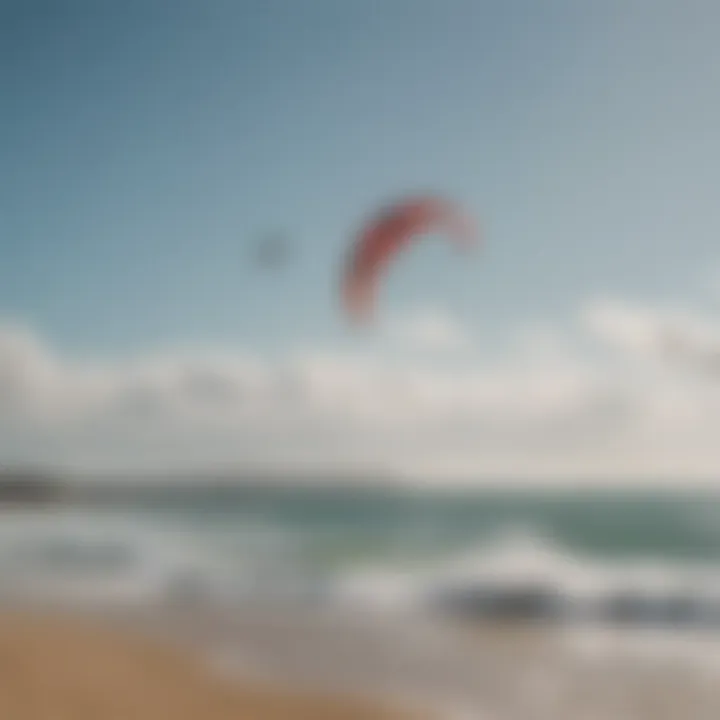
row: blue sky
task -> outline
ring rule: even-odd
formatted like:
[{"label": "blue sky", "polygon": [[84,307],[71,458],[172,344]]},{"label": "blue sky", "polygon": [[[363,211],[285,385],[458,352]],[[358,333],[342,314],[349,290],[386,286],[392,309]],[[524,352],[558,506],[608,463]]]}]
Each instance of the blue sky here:
[{"label": "blue sky", "polygon": [[[428,0],[367,1],[213,0],[46,1],[4,2],[0,27],[0,161],[3,167],[0,206],[0,307],[5,316],[30,323],[68,351],[117,354],[169,343],[254,344],[272,348],[313,338],[344,339],[348,333],[336,310],[337,265],[359,221],[381,201],[418,188],[435,188],[462,201],[486,225],[487,248],[472,266],[463,264],[440,242],[420,245],[394,269],[381,295],[386,311],[430,303],[458,313],[492,337],[500,328],[538,318],[568,315],[587,295],[615,293],[657,297],[692,294],[701,270],[717,259],[720,104],[714,75],[720,56],[713,34],[720,12],[709,3],[636,2]],[[247,248],[263,231],[286,231],[300,249],[299,263],[276,274],[258,274],[247,263]]]},{"label": "blue sky", "polygon": [[[437,476],[500,477],[716,477],[720,457],[715,430],[720,422],[720,391],[713,370],[720,341],[720,201],[720,95],[718,88],[720,4],[669,0],[133,0],[17,0],[0,7],[0,461],[30,460],[97,468],[264,462],[390,465]],[[357,334],[341,317],[337,295],[341,262],[361,222],[382,203],[415,190],[435,190],[460,202],[485,227],[485,246],[467,263],[438,237],[416,245],[394,265],[381,290],[379,326]],[[259,272],[248,256],[266,232],[285,232],[297,248],[297,262],[273,272]]]}]

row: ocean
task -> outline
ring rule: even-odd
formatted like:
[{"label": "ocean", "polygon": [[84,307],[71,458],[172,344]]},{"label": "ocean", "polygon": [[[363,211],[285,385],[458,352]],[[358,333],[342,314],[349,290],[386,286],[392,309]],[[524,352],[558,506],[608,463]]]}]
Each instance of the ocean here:
[{"label": "ocean", "polygon": [[195,637],[212,667],[224,673],[271,677],[327,689],[397,697],[450,718],[639,718],[716,718],[720,700],[720,497],[710,493],[427,491],[321,488],[204,488],[199,482],[193,489],[168,488],[108,500],[4,511],[0,516],[0,594],[10,602],[30,600],[97,611],[138,609],[150,631]]},{"label": "ocean", "polygon": [[200,483],[191,491],[173,488],[113,501],[40,510],[7,510],[0,518],[0,587],[17,589],[25,584],[51,592],[55,583],[81,596],[85,584],[98,598],[101,588],[124,588],[127,595],[182,590],[206,597],[243,598],[253,592],[313,591],[331,596],[338,587],[360,587],[365,577],[378,587],[380,577],[414,579],[417,592],[427,591],[432,578],[453,567],[501,567],[536,578],[545,571],[555,573],[546,580],[562,585],[574,568],[597,568],[608,582],[631,576],[635,587],[643,576],[687,583],[688,572],[712,586],[716,572],[720,580],[720,496],[710,493],[430,491],[368,489],[227,487],[205,491]]}]

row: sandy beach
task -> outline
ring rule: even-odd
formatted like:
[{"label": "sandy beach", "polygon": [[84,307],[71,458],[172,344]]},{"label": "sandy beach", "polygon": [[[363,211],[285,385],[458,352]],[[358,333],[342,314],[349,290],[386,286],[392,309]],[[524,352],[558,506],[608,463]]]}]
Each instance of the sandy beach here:
[{"label": "sandy beach", "polygon": [[323,613],[279,612],[267,609],[194,613],[144,610],[137,612],[73,612],[37,609],[0,611],[0,718],[19,720],[197,720],[256,720],[392,720],[404,718],[455,720],[687,720],[716,720],[720,706],[720,665],[708,662],[707,647],[700,664],[680,644],[670,654],[648,636],[629,643],[630,633],[570,634],[543,628],[499,626],[411,626],[402,619],[351,618]]},{"label": "sandy beach", "polygon": [[260,682],[243,682],[212,674],[197,655],[142,633],[109,626],[95,618],[79,618],[50,613],[4,612],[0,617],[0,717],[15,720],[158,720],[165,718],[176,720],[292,720],[394,720],[409,716],[360,699],[291,690]]},{"label": "sandy beach", "polygon": [[[226,613],[143,613],[100,618],[100,627],[114,626],[113,633],[102,632],[123,648],[139,629],[144,638],[153,637],[159,652],[167,653],[168,643],[182,648],[202,648],[206,666],[216,673],[212,688],[224,677],[237,688],[231,692],[224,684],[223,697],[238,697],[237,703],[253,703],[255,714],[241,717],[334,718],[390,718],[411,716],[396,709],[413,708],[412,716],[442,720],[687,720],[716,720],[720,707],[720,648],[709,637],[658,637],[642,632],[581,629],[564,631],[547,627],[477,623],[423,623],[408,617],[386,617],[244,608]],[[55,642],[48,633],[79,632],[88,624],[64,623],[62,631],[45,619],[31,633]],[[160,663],[147,664],[151,655],[146,655],[147,672],[158,673],[158,687],[175,686]],[[368,698],[383,698],[387,703],[369,704]],[[189,717],[224,717],[197,713]],[[303,689],[298,695],[287,688]],[[132,629],[126,638],[124,627]]]}]

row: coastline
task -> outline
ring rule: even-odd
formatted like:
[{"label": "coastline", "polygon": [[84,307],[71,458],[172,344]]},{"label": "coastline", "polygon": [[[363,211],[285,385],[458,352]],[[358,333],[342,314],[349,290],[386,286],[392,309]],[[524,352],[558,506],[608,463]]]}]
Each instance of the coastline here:
[{"label": "coastline", "polygon": [[131,717],[136,720],[155,720],[169,716],[176,720],[235,720],[239,717],[256,720],[410,720],[411,715],[362,698],[285,687],[283,683],[236,678],[230,679],[212,671],[190,646],[180,647],[170,641],[131,623],[118,624],[95,613],[86,614],[39,609],[3,609],[0,613],[0,717],[16,720],[47,720],[61,718],[77,720],[112,720]]},{"label": "coastline", "polygon": [[720,645],[714,650],[716,662],[696,664],[681,646],[663,652],[652,635],[639,634],[630,645],[627,629],[617,628],[613,650],[611,633],[568,635],[550,628],[497,623],[427,625],[410,623],[401,617],[335,615],[276,607],[214,609],[122,608],[62,608],[40,604],[0,608],[0,717],[16,720],[158,720],[167,716],[177,720],[442,720],[594,720],[602,718],[637,720],[716,720],[720,706]]},{"label": "coastline", "polygon": [[[702,552],[714,546],[707,538],[690,559],[674,562],[662,544],[645,561],[599,553],[596,567],[584,553],[582,539],[570,533],[598,510],[590,501],[568,508],[544,501],[536,506],[521,499],[506,507],[477,500],[470,516],[479,529],[462,551],[436,557],[433,543],[413,562],[394,556],[396,528],[413,530],[401,504],[356,499],[297,494],[279,497],[259,489],[206,490],[188,487],[183,493],[174,488],[151,504],[114,504],[106,487],[86,507],[78,495],[64,503],[22,502],[3,518],[3,568],[0,589],[0,667],[9,666],[13,685],[26,688],[25,710],[12,689],[0,699],[0,719],[50,720],[146,719],[134,708],[123,713],[108,706],[82,716],[88,700],[69,698],[81,708],[64,713],[38,707],[48,678],[89,666],[104,698],[120,695],[165,702],[146,681],[168,695],[199,687],[211,709],[218,692],[234,709],[231,718],[373,718],[408,717],[384,708],[410,708],[437,720],[716,720],[720,713],[720,605],[716,566],[705,565]],[[671,504],[661,516],[662,539],[686,550],[708,508]],[[131,639],[135,648],[157,647],[193,666],[171,680],[161,679],[171,670],[142,665],[149,650],[124,650]],[[610,531],[617,517],[633,520],[658,512],[657,502],[629,507],[617,501],[601,509]],[[536,610],[548,594],[578,603],[561,623]],[[440,539],[464,516],[469,503],[455,501],[454,511],[436,514]],[[378,567],[358,561],[355,555],[358,529]],[[69,700],[62,688],[82,685],[75,674],[52,689],[55,704]],[[100,676],[116,672],[137,684],[130,690]],[[354,522],[324,536],[319,530],[350,516]],[[519,528],[508,520],[521,512],[535,521]],[[325,551],[344,553],[337,565],[325,567]],[[178,716],[161,708],[146,720]],[[103,635],[101,640],[86,641],[91,626]],[[192,717],[225,720],[199,709]],[[533,617],[526,622],[517,616],[518,596],[522,611]],[[480,528],[492,530],[481,541]],[[189,680],[193,672],[205,680]]]}]

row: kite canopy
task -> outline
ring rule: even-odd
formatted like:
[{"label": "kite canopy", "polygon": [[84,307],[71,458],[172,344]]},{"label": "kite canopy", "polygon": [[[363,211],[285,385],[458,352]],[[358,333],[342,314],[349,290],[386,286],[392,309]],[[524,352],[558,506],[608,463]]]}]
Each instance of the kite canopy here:
[{"label": "kite canopy", "polygon": [[380,277],[395,256],[419,235],[434,231],[444,232],[462,249],[469,249],[477,243],[477,232],[470,220],[457,206],[445,199],[429,196],[418,196],[404,199],[380,211],[361,231],[352,247],[342,280],[341,292],[344,310],[355,323],[369,322],[373,314]]}]

